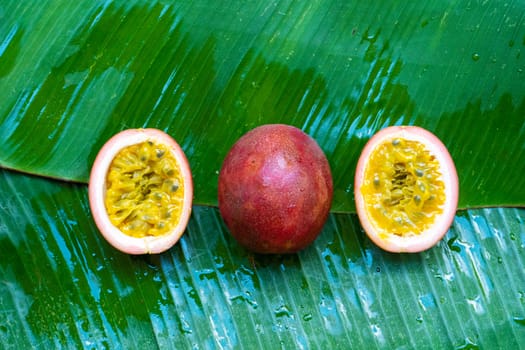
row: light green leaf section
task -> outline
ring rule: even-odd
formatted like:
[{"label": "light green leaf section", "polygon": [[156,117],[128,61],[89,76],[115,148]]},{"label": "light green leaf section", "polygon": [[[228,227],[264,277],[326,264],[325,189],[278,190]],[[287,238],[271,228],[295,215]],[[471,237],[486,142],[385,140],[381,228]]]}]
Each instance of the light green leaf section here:
[{"label": "light green leaf section", "polygon": [[92,349],[207,348],[249,349],[258,348],[321,348],[325,349],[376,348],[518,349],[525,341],[525,210],[513,208],[478,209],[458,212],[452,227],[443,240],[429,251],[410,255],[386,253],[375,246],[365,237],[354,214],[332,214],[320,236],[313,245],[298,254],[286,256],[253,256],[238,246],[225,229],[216,208],[196,206],[184,237],[172,249],[161,255],[136,257],[119,253],[105,242],[94,225],[88,208],[86,187],[0,171],[0,347],[5,349],[52,348]]},{"label": "light green leaf section", "polygon": [[366,140],[382,127],[395,124],[417,124],[434,132],[446,143],[456,163],[460,179],[460,207],[525,205],[525,86],[525,3],[521,1],[432,1],[428,2],[319,0],[311,1],[236,1],[220,0],[138,1],[28,1],[0,0],[0,167],[86,183],[92,162],[103,143],[114,134],[125,128],[155,127],[169,132],[182,145],[190,160],[195,180],[195,203],[216,205],[217,174],[228,149],[244,132],[260,124],[280,122],[298,126],[317,140],[330,160],[335,184],[334,211],[354,211],[353,178],[357,159]]}]

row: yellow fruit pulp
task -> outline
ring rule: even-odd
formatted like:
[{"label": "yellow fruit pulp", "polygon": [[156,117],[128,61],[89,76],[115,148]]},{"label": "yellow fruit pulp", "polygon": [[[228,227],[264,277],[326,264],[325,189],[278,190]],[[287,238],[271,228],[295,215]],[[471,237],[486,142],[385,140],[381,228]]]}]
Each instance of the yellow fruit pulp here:
[{"label": "yellow fruit pulp", "polygon": [[159,236],[170,232],[177,224],[182,212],[184,192],[183,181],[176,159],[166,146],[148,141],[123,148],[114,158],[109,168],[106,179],[106,189],[105,206],[110,219],[114,226],[126,234],[133,237]]},{"label": "yellow fruit pulp", "polygon": [[445,188],[440,171],[440,165],[433,155],[428,151],[424,144],[417,141],[393,138],[377,146],[372,152],[364,173],[363,185],[360,190],[364,198],[366,209],[374,227],[378,230],[379,235],[384,238],[388,235],[408,236],[420,234],[427,229],[435,222],[436,216],[442,213],[445,200]]}]

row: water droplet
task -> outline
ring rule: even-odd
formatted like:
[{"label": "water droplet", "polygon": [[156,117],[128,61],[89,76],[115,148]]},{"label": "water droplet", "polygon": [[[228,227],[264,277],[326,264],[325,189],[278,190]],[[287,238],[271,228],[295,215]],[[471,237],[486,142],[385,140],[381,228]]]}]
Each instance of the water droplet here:
[{"label": "water droplet", "polygon": [[249,291],[246,291],[246,292],[240,295],[235,296],[231,298],[230,299],[231,302],[238,301],[246,302],[249,305],[254,309],[256,309],[258,308],[258,304],[256,300],[254,299]]},{"label": "water droplet", "polygon": [[465,338],[465,339],[463,344],[459,345],[454,349],[459,350],[476,350],[480,349],[479,345],[478,345],[472,341],[469,337]]},{"label": "water droplet", "polygon": [[434,300],[434,296],[431,294],[423,294],[425,295],[420,295],[418,299],[419,303],[419,304],[424,311],[434,308],[436,305]]},{"label": "water droplet", "polygon": [[478,53],[474,53],[473,55],[472,53],[472,60],[477,61],[480,59],[480,55]]},{"label": "water droplet", "polygon": [[516,240],[516,235],[514,233],[510,233],[510,239],[514,241]]},{"label": "water droplet", "polygon": [[525,326],[525,317],[514,317],[513,320],[518,324],[522,326]]},{"label": "water droplet", "polygon": [[453,251],[460,253],[461,252],[461,248],[456,242],[458,238],[456,235],[455,237],[453,237],[447,241],[447,244],[450,250]]},{"label": "water droplet", "polygon": [[277,317],[290,317],[292,316],[289,310],[286,305],[282,305],[280,306],[274,310],[276,318]]},{"label": "water droplet", "polygon": [[191,326],[186,320],[182,319],[179,328],[180,331],[185,334],[191,334],[192,332]]},{"label": "water droplet", "polygon": [[382,330],[379,326],[375,324],[371,324],[370,327],[373,334],[373,335],[381,341],[384,341],[384,336],[382,332]]},{"label": "water droplet", "polygon": [[422,316],[418,316],[416,319],[417,322],[419,323],[423,323],[423,317]]},{"label": "water droplet", "polygon": [[304,315],[303,318],[304,321],[308,321],[312,320],[313,317],[311,313],[308,313]]},{"label": "water droplet", "polygon": [[497,260],[500,265],[503,261],[502,257],[498,257]]},{"label": "water droplet", "polygon": [[482,303],[480,296],[476,296],[475,298],[471,299],[467,299],[467,303],[474,309],[475,313],[480,315],[485,313],[485,310]]},{"label": "water droplet", "polygon": [[520,295],[520,299],[519,297],[521,303],[524,304],[525,304],[525,292],[523,292],[519,291],[518,294]]},{"label": "water droplet", "polygon": [[215,279],[217,276],[215,270],[211,269],[203,269],[199,274],[199,278],[201,281],[205,279],[209,280],[211,279]]}]

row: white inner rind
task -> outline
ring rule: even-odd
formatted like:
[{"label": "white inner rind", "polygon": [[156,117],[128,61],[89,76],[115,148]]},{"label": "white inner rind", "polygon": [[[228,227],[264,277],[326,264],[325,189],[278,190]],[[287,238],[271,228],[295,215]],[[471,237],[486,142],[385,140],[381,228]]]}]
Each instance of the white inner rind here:
[{"label": "white inner rind", "polygon": [[[186,157],[178,144],[169,136],[160,130],[152,129],[129,129],[114,136],[103,146],[94,163],[90,177],[89,190],[90,204],[94,219],[100,231],[108,242],[116,248],[130,254],[155,254],[160,253],[168,249],[176,243],[184,232],[190,217],[193,192],[192,178]],[[169,233],[159,236],[151,236],[139,238],[130,236],[124,233],[112,224],[105,208],[106,184],[106,176],[109,168],[114,158],[123,148],[146,141],[150,141],[166,145],[176,160],[182,174],[184,185],[183,209],[178,223]]]}]

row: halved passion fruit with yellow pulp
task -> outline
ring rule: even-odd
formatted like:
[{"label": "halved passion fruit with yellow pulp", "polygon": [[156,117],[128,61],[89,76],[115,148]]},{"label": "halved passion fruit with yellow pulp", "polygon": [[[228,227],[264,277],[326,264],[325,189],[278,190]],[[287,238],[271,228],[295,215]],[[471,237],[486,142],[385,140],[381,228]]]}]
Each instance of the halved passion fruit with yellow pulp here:
[{"label": "halved passion fruit with yellow pulp", "polygon": [[95,223],[106,240],[117,249],[130,254],[154,254],[163,252],[173,246],[185,231],[191,213],[193,193],[192,177],[188,161],[180,146],[168,134],[156,129],[129,129],[116,134],[103,146],[96,158],[90,175],[89,186],[89,201]]},{"label": "halved passion fruit with yellow pulp", "polygon": [[414,126],[393,126],[381,130],[368,141],[359,159],[355,179],[355,199],[358,216],[362,226],[370,239],[380,247],[391,252],[420,252],[433,246],[445,235],[453,221],[457,209],[458,195],[458,179],[454,163],[446,147],[435,135],[422,128]]}]

